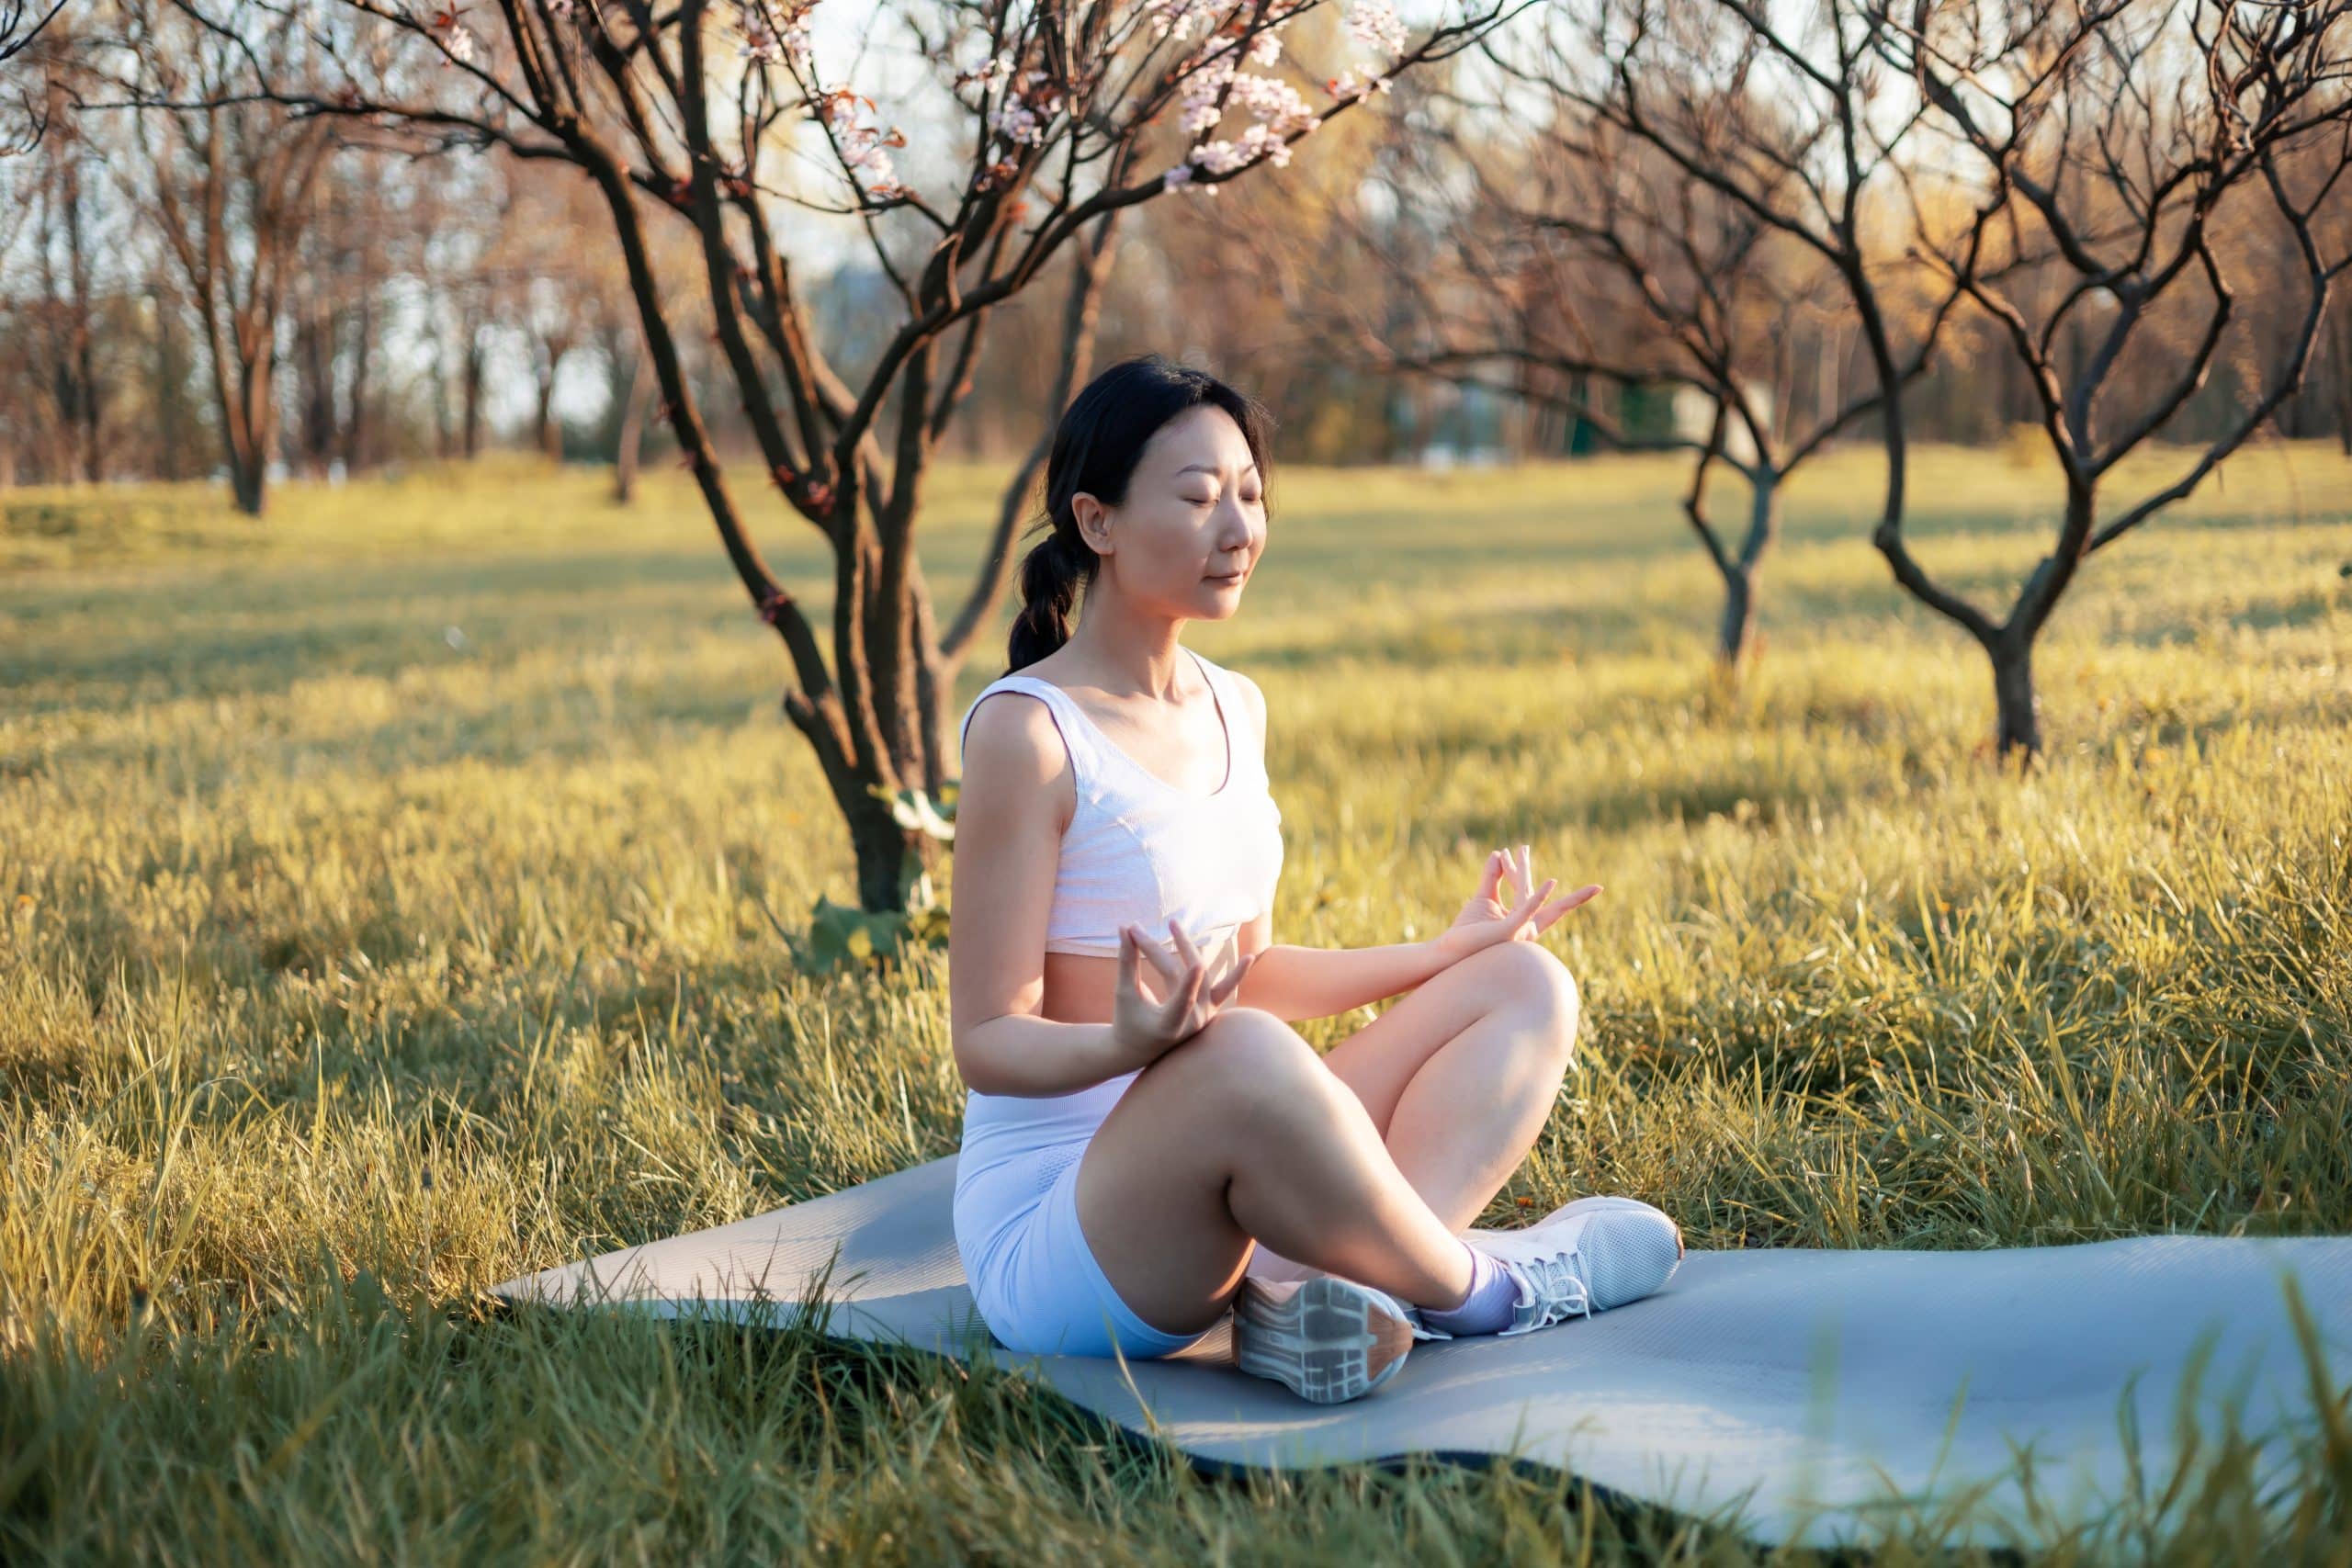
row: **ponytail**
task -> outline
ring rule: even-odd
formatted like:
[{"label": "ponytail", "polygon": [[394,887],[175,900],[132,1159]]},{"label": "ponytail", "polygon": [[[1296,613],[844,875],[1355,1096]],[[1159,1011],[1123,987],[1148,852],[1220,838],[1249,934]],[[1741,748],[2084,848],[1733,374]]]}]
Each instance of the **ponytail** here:
[{"label": "ponytail", "polygon": [[1023,607],[1012,628],[1008,645],[1008,673],[1042,659],[1068,643],[1080,585],[1093,579],[1102,558],[1080,536],[1066,501],[1051,520],[1051,532],[1026,554],[1022,571]]}]

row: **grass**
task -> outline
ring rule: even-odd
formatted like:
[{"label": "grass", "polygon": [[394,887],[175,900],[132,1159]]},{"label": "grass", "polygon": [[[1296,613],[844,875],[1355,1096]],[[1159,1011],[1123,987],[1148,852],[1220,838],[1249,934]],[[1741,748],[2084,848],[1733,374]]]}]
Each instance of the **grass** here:
[{"label": "grass", "polygon": [[[637,511],[608,505],[598,476],[511,463],[279,493],[258,525],[198,489],[0,492],[0,1554],[21,1560],[1067,1559],[1749,1562],[1736,1530],[1594,1498],[1567,1476],[1429,1465],[1211,1481],[1012,1376],[791,1335],[485,1314],[483,1287],[567,1257],[729,1221],[954,1152],[963,1093],[947,1045],[944,953],[888,977],[795,975],[772,926],[850,888],[848,852],[812,758],[775,709],[785,670],[675,476],[656,476]],[[1711,574],[1677,516],[1672,467],[1633,459],[1501,471],[1282,474],[1267,564],[1238,619],[1187,636],[1266,688],[1287,852],[1276,940],[1347,946],[1426,935],[1450,919],[1491,844],[1532,841],[1540,873],[1609,889],[1546,936],[1583,984],[1587,1032],[1550,1127],[1485,1223],[1594,1189],[1642,1195],[1679,1215],[1693,1247],[1983,1247],[2136,1235],[2342,1233],[2352,1212],[2352,463],[2305,446],[2245,454],[2191,503],[2090,564],[2039,657],[2050,758],[2022,781],[1989,762],[1990,677],[1963,638],[1899,598],[1861,528],[1875,469],[1859,454],[1806,471],[1766,581],[1762,662],[1736,696],[1708,679]],[[2352,1561],[2352,1454],[2339,1427],[2301,1439],[2212,1437],[2177,1495],[2123,1499],[2107,1521],[2029,1542],[2048,1561]],[[1920,554],[1987,602],[2045,548],[2055,484],[1996,454],[1928,452],[1915,477]],[[972,570],[995,476],[954,469],[937,486],[925,557],[944,605]],[[813,534],[773,521],[764,542],[823,626],[827,577]],[[1890,1525],[1877,1561],[1934,1557],[1948,1520]],[[996,638],[960,682],[956,712],[1001,665]],[[1327,1046],[1361,1022],[1306,1025]]]}]

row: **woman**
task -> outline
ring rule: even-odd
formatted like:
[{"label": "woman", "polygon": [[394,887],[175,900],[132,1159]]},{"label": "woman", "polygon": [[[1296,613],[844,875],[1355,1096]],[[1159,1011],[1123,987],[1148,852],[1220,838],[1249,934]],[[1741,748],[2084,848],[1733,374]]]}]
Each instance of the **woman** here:
[{"label": "woman", "polygon": [[[1257,684],[1181,647],[1186,621],[1231,617],[1266,546],[1266,412],[1221,381],[1153,355],[1108,368],[1076,398],[1058,424],[1046,476],[1049,536],[1027,554],[1007,674],[983,691],[965,715],[950,956],[953,1051],[969,1090],[955,1203],[956,1238],[983,1319],[1012,1350],[1159,1358],[1190,1345],[1233,1308],[1236,1361],[1319,1403],[1354,1398],[1394,1376],[1415,1338],[1527,1331],[1655,1292],[1682,1255],[1679,1228],[1657,1209],[1623,1198],[1583,1198],[1522,1232],[1463,1238],[1540,1134],[1571,1054],[1578,998],[1566,966],[1533,939],[1600,888],[1546,902],[1557,879],[1535,886],[1529,852],[1496,852],[1453,926],[1430,941],[1338,951],[1272,945],[1271,913],[1283,848],[1263,761],[1266,708]],[[1401,993],[1404,998],[1324,1056],[1290,1026]],[[1069,617],[1082,582],[1086,614],[1073,631]]]}]

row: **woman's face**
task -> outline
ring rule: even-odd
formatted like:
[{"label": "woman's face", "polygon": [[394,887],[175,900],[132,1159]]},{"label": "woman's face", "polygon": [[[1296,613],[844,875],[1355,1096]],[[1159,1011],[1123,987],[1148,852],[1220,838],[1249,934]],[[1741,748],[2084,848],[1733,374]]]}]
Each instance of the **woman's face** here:
[{"label": "woman's face", "polygon": [[1178,617],[1219,620],[1232,615],[1267,541],[1262,481],[1238,424],[1221,408],[1203,404],[1165,423],[1147,443],[1120,506],[1107,509],[1083,491],[1074,500],[1074,520],[1124,594]]}]

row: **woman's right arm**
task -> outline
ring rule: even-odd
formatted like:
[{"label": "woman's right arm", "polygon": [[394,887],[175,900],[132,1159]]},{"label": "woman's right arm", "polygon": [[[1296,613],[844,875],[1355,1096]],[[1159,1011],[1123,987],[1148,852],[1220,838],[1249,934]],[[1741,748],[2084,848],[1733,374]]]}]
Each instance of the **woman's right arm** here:
[{"label": "woman's right arm", "polygon": [[1042,1017],[1044,942],[1058,867],[1061,834],[1077,800],[1074,772],[1050,710],[1035,696],[1002,692],[979,702],[966,732],[956,812],[949,939],[952,1050],[967,1087],[982,1094],[1037,1097],[1077,1092],[1143,1064],[1125,1061],[1112,1022],[1066,1022]]}]

